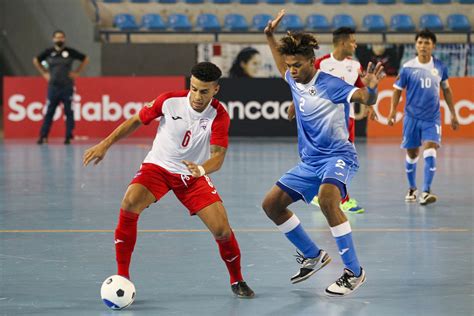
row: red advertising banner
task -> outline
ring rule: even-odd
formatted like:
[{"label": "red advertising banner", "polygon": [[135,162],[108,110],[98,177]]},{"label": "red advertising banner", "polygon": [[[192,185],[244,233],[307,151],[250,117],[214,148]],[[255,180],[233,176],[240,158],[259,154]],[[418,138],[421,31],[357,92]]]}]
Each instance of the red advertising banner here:
[{"label": "red advertising banner", "polygon": [[[162,93],[168,91],[185,89],[186,84],[185,77],[97,77],[93,78],[79,78],[76,82],[76,88],[72,105],[76,122],[74,132],[76,138],[97,138],[106,136],[123,121],[131,117],[141,109],[144,103],[152,100]],[[4,77],[4,132],[5,138],[38,138],[45,108],[47,89],[47,84],[44,79],[37,77]],[[59,105],[56,111],[52,128],[49,137],[65,137],[65,119],[62,105]],[[140,129],[130,137],[154,137],[157,128],[149,127]]]},{"label": "red advertising banner", "polygon": [[[458,131],[453,131],[450,125],[451,119],[451,115],[446,103],[442,97],[441,103],[441,119],[442,137],[457,138],[474,138],[474,77],[463,77],[461,78],[450,78],[449,81],[453,93],[454,105],[460,125]],[[377,103],[374,107],[378,115],[378,121],[374,121],[368,120],[367,136],[370,138],[385,137],[399,137],[401,142],[402,135],[403,115],[406,96],[404,91],[402,95],[401,102],[397,108],[396,124],[391,127],[387,125],[387,120],[390,110],[391,99],[395,78],[384,78],[379,87],[379,97]]]}]

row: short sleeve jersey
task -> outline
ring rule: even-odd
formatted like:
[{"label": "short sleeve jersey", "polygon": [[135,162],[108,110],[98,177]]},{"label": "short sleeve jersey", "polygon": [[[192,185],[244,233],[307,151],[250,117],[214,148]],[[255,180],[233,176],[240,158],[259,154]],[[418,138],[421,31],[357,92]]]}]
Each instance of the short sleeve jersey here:
[{"label": "short sleeve jersey", "polygon": [[72,48],[66,47],[59,51],[53,47],[45,50],[40,54],[37,57],[40,63],[44,61],[47,63],[51,79],[49,83],[50,85],[59,86],[73,86],[73,80],[68,76],[71,71],[74,60],[83,61],[87,56]]},{"label": "short sleeve jersey", "polygon": [[296,113],[298,136],[298,143],[299,153],[303,162],[309,164],[321,158],[339,154],[356,156],[355,148],[349,140],[348,123],[349,116],[350,100],[353,94],[358,88],[348,84],[342,80],[319,70],[310,82],[306,84],[302,84],[295,82],[288,70],[285,75],[285,79],[290,86]]},{"label": "short sleeve jersey", "polygon": [[447,68],[440,60],[433,58],[429,62],[424,64],[420,63],[417,57],[404,64],[393,87],[399,90],[407,89],[407,99],[405,107],[405,114],[413,118],[428,121],[432,121],[439,120],[440,116],[440,86],[444,88],[449,87],[448,78],[448,72]]},{"label": "short sleeve jersey", "polygon": [[143,124],[147,125],[155,119],[159,118],[159,127],[152,148],[145,158],[144,163],[152,163],[160,166],[172,173],[189,175],[190,173],[181,161],[186,160],[199,164],[204,163],[210,156],[210,145],[216,145],[228,148],[228,132],[230,124],[230,119],[227,112],[217,99],[213,99],[203,112],[197,112],[191,106],[189,100],[189,90],[165,93],[161,95],[152,102],[146,104],[139,112],[139,117]]}]

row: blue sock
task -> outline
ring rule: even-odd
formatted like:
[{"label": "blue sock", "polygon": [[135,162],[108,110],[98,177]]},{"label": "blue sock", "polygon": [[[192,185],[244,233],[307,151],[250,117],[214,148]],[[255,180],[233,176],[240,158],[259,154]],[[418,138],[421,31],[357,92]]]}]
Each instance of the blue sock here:
[{"label": "blue sock", "polygon": [[407,155],[406,158],[405,164],[407,177],[408,179],[409,185],[411,189],[415,189],[416,187],[416,169],[418,158],[412,159]]},{"label": "blue sock", "polygon": [[336,241],[342,260],[346,268],[353,272],[356,277],[360,276],[361,272],[361,267],[358,260],[355,248],[353,242],[352,238],[352,234],[350,225],[348,221],[331,228],[331,232]]},{"label": "blue sock", "polygon": [[424,169],[424,179],[423,192],[430,192],[431,185],[436,171],[436,151],[434,148],[430,148],[425,150],[423,154],[425,162]]},{"label": "blue sock", "polygon": [[300,252],[302,252],[305,258],[316,258],[319,254],[320,250],[305,231],[302,226],[297,216],[294,215],[284,223],[280,225],[278,225],[278,229],[285,234],[285,235]]}]

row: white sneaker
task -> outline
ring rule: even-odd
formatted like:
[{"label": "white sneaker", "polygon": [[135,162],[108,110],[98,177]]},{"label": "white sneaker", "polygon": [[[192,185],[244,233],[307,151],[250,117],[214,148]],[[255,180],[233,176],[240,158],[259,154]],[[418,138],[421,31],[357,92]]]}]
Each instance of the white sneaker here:
[{"label": "white sneaker", "polygon": [[361,268],[361,274],[359,277],[355,277],[354,273],[348,269],[344,269],[344,273],[337,281],[332,284],[327,288],[326,287],[325,293],[330,296],[343,296],[348,295],[354,292],[358,288],[366,281],[366,277],[365,270]]},{"label": "white sneaker", "polygon": [[420,205],[425,205],[429,204],[434,203],[437,201],[437,196],[428,192],[423,192],[420,197],[419,200]]},{"label": "white sneaker", "polygon": [[405,201],[408,202],[416,202],[418,193],[418,190],[415,188],[416,189],[412,189],[410,188],[407,193],[405,197]]},{"label": "white sneaker", "polygon": [[296,261],[302,265],[299,272],[290,279],[292,284],[295,284],[303,281],[307,279],[331,262],[331,258],[329,256],[324,250],[320,250],[319,256],[315,258],[305,258],[302,254],[297,251],[298,255],[296,255]]}]

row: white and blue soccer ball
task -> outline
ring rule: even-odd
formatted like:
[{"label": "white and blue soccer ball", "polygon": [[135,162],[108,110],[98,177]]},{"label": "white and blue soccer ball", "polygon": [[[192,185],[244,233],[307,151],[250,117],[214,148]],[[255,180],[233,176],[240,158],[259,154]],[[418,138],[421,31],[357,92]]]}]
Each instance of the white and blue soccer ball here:
[{"label": "white and blue soccer ball", "polygon": [[125,308],[131,305],[134,301],[136,294],[135,286],[130,280],[124,277],[118,275],[114,275],[107,278],[103,283],[101,287],[101,297],[106,306],[114,310],[120,310]]}]

